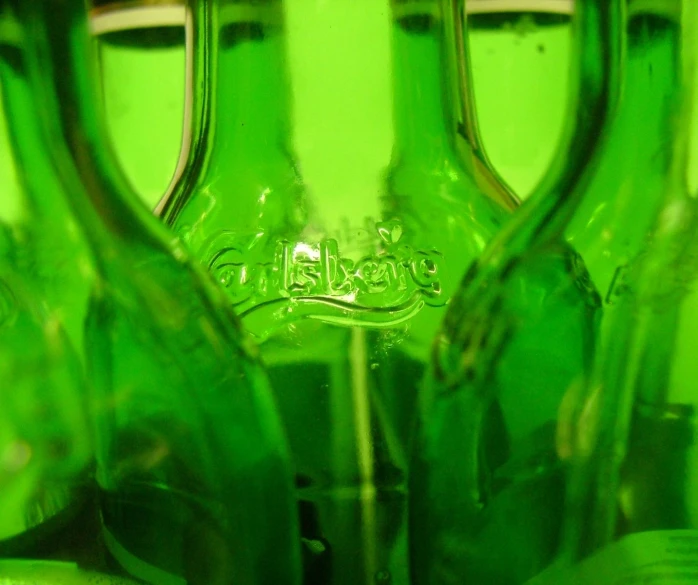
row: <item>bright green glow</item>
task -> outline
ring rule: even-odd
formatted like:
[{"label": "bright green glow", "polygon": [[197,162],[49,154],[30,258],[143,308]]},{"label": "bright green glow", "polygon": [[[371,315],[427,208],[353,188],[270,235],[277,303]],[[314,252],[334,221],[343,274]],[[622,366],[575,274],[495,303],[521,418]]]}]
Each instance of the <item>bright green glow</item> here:
[{"label": "bright green glow", "polygon": [[390,77],[385,74],[390,62],[390,32],[385,25],[387,9],[382,2],[366,1],[339,3],[331,10],[320,10],[313,0],[304,0],[288,11],[289,74],[292,79],[293,121],[296,154],[303,165],[303,179],[308,190],[329,195],[317,198],[318,211],[330,225],[339,225],[341,217],[350,217],[356,208],[369,217],[375,217],[379,214],[377,193],[383,190],[382,175],[390,160],[393,133],[392,92]]},{"label": "bright green glow", "polygon": [[453,40],[458,27],[443,3],[363,0],[286,0],[260,4],[243,17],[238,3],[220,1],[219,30],[208,31],[202,19],[197,30],[217,57],[210,69],[193,71],[203,89],[194,96],[195,119],[204,103],[213,104],[200,152],[192,152],[181,180],[163,210],[164,218],[224,287],[247,327],[257,337],[288,433],[296,467],[302,534],[306,542],[321,542],[324,552],[306,547],[306,578],[309,585],[368,585],[384,578],[397,585],[407,584],[405,495],[409,445],[421,378],[430,354],[430,345],[460,277],[509,214],[480,190],[471,161],[460,159],[460,152],[472,152],[456,129],[461,116]]},{"label": "bright green glow", "polygon": [[142,31],[131,31],[131,43],[115,43],[108,35],[98,37],[99,65],[107,126],[119,162],[132,185],[149,207],[153,209],[167,189],[176,167],[182,141],[185,83],[183,33],[181,27],[171,27],[169,34],[174,39],[182,37],[180,42],[174,40],[169,44],[151,46],[139,44],[139,36],[144,36]]},{"label": "bright green glow", "polygon": [[0,221],[6,224],[12,224],[20,219],[22,207],[22,200],[19,191],[17,175],[9,139],[6,120],[4,116],[0,116],[0,185],[2,185],[3,195],[0,199]]},{"label": "bright green glow", "polygon": [[136,585],[135,581],[110,575],[81,570],[76,563],[27,560],[0,560],[0,585],[24,585],[28,583],[35,585],[88,585],[97,582],[103,585]]},{"label": "bright green glow", "polygon": [[[303,172],[308,182],[324,189],[334,181],[352,189],[354,198],[371,189],[379,188],[368,175],[371,165],[387,163],[390,157],[392,122],[390,107],[392,89],[380,72],[388,56],[389,39],[380,40],[380,29],[368,30],[366,22],[341,42],[332,26],[311,26],[320,16],[289,22],[289,34],[294,37],[290,67],[307,71],[297,75],[294,104],[297,154],[306,162]],[[514,16],[510,14],[495,21],[488,15],[476,14],[469,17],[469,35],[475,96],[482,138],[493,165],[521,198],[528,196],[548,166],[556,148],[565,113],[568,77],[569,25],[563,17],[536,26],[530,15]],[[149,46],[133,31],[131,43],[115,43],[107,35],[99,37],[100,63],[108,127],[118,158],[130,180],[148,206],[153,207],[165,192],[175,168],[180,149],[184,98],[184,48],[182,43]],[[338,151],[321,147],[332,136],[345,136],[362,135],[367,148],[358,159],[325,160]],[[328,76],[342,75],[344,87],[365,87],[369,91],[360,102],[353,90],[327,95],[336,84],[314,84],[311,71]],[[340,68],[332,64],[343,47],[352,47],[359,69]],[[320,117],[329,123],[318,129],[312,122]],[[361,83],[351,82],[350,75],[357,75]]]},{"label": "bright green glow", "polygon": [[479,122],[485,148],[493,165],[521,198],[528,197],[549,166],[556,150],[566,113],[569,77],[570,21],[561,16],[538,25],[530,14],[516,15],[509,14],[501,16],[471,14],[468,19],[474,88]]}]

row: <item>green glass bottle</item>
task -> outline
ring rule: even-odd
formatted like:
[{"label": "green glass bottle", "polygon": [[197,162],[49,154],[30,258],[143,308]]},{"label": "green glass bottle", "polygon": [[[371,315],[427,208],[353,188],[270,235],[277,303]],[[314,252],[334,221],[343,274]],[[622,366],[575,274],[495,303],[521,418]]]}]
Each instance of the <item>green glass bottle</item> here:
[{"label": "green glass bottle", "polygon": [[670,584],[694,583],[698,578],[696,567],[698,535],[698,479],[696,475],[696,406],[698,402],[695,357],[698,298],[695,291],[698,263],[698,208],[690,178],[698,150],[696,139],[696,90],[698,55],[698,6],[690,0],[669,2],[645,1],[638,8],[651,16],[654,31],[671,49],[672,86],[666,89],[674,101],[674,121],[655,154],[664,170],[663,180],[655,185],[664,198],[646,250],[626,271],[625,284],[628,290],[613,317],[614,341],[598,359],[586,393],[575,401],[574,416],[560,422],[570,439],[568,452],[572,481],[567,503],[564,544],[554,567],[531,582],[537,584],[599,584],[626,582]]},{"label": "green glass bottle", "polygon": [[[419,449],[414,480],[415,563],[422,582],[444,582],[467,575],[476,580],[520,583],[551,561],[561,540],[563,510],[569,489],[568,469],[572,436],[568,422],[579,412],[592,362],[617,346],[622,332],[613,318],[629,291],[628,271],[642,255],[661,201],[668,166],[666,154],[667,137],[672,135],[677,108],[677,38],[668,16],[676,5],[635,1],[627,4],[624,49],[628,56],[622,77],[623,97],[594,163],[575,189],[531,201],[512,224],[508,232],[473,271],[454,305],[435,356],[439,359]],[[592,307],[584,309],[584,296],[559,279],[544,281],[553,272],[547,262],[562,236],[574,245],[577,255],[567,256],[580,277],[569,282],[585,291]],[[486,285],[492,291],[479,308],[475,301]],[[555,209],[555,215],[539,214],[548,201]],[[487,542],[497,538],[499,549],[488,550]],[[431,501],[445,502],[441,507],[424,506]],[[534,274],[539,266],[547,267],[540,278]],[[561,151],[568,161],[576,161],[567,150]],[[548,229],[561,217],[556,231]],[[578,137],[575,144],[590,144]],[[593,324],[601,316],[600,329]]]},{"label": "green glass bottle", "polygon": [[189,114],[193,124],[180,179],[158,211],[227,291],[246,328],[258,338],[294,454],[304,542],[306,583],[332,584],[407,583],[405,495],[408,451],[419,385],[428,357],[430,342],[463,270],[496,231],[517,201],[491,170],[480,146],[468,76],[461,2],[443,2],[282,0],[257,2],[216,0],[192,3],[193,42],[190,58],[194,92]]},{"label": "green glass bottle", "polygon": [[493,165],[522,200],[531,194],[551,163],[564,123],[568,89],[568,72],[570,61],[571,21],[574,0],[469,0],[466,4],[468,37],[471,54],[473,86],[483,143]]},{"label": "green glass bottle", "polygon": [[[618,110],[623,32],[620,2],[581,0],[575,4],[573,62],[568,121],[558,155],[543,182],[468,271],[450,306],[434,348],[434,361],[422,404],[410,475],[410,544],[413,582],[417,585],[442,585],[459,583],[512,585],[522,583],[544,568],[556,552],[565,491],[564,465],[557,454],[556,420],[568,394],[583,382],[596,348],[602,300],[585,264],[585,250],[573,250],[567,242],[569,227],[583,215],[590,217],[584,205],[591,197],[612,208],[621,201],[613,172],[602,181],[607,158],[628,140],[626,116],[641,107],[652,118],[660,118],[666,113],[640,92],[664,91],[665,87],[655,88],[643,54],[637,57],[645,75],[625,78],[624,100]],[[650,224],[654,210],[651,194],[641,212],[610,228],[627,237],[632,223]],[[637,253],[643,242],[627,242],[628,251]],[[641,148],[633,160],[643,163]],[[647,139],[656,138],[650,124]],[[617,255],[608,262],[623,261]],[[619,180],[631,180],[626,173]]]},{"label": "green glass bottle", "polygon": [[[54,538],[87,504],[89,496],[85,486],[88,482],[93,443],[86,429],[86,389],[81,359],[82,340],[92,269],[86,245],[61,195],[61,187],[49,152],[41,146],[37,122],[29,102],[5,98],[7,94],[28,92],[25,79],[13,73],[19,65],[17,52],[2,38],[0,42],[2,77],[0,115],[0,335],[0,378],[3,437],[0,441],[0,476],[0,557],[35,550],[36,542]],[[17,35],[11,24],[3,33],[9,38]]]},{"label": "green glass bottle", "polygon": [[89,373],[94,389],[91,402],[96,438],[96,482],[99,492],[99,537],[93,540],[109,571],[129,575],[155,585],[186,583],[190,585],[297,583],[300,576],[298,527],[289,456],[273,399],[253,345],[241,331],[225,297],[130,190],[111,157],[94,90],[84,6],[71,0],[3,0],[2,5],[3,31],[12,30],[5,55],[19,56],[20,67],[3,67],[3,88],[7,74],[26,77],[26,90],[7,93],[7,100],[26,103],[41,122],[41,141],[36,146],[49,154],[62,183],[62,192],[90,246],[99,277],[92,293],[86,333]]},{"label": "green glass bottle", "polygon": [[[627,63],[623,77],[623,98],[620,111],[614,120],[602,160],[594,171],[582,202],[566,229],[566,239],[583,257],[591,278],[602,297],[606,315],[615,308],[626,290],[625,275],[630,265],[643,249],[662,202],[662,186],[666,179],[667,165],[664,148],[672,131],[677,108],[676,89],[679,77],[676,58],[676,40],[667,29],[666,14],[671,14],[672,4],[653,1],[629,0],[625,22]],[[609,319],[602,319],[603,337],[612,336]]]}]

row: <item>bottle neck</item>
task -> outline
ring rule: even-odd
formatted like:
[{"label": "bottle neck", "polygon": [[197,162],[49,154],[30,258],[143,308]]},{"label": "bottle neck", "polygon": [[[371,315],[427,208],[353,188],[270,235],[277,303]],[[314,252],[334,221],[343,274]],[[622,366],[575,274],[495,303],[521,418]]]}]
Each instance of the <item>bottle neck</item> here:
[{"label": "bottle neck", "polygon": [[625,50],[623,19],[623,2],[616,0],[577,0],[573,22],[573,35],[570,88],[566,122],[554,159],[545,176],[521,211],[500,235],[504,238],[514,232],[525,238],[558,238],[569,223],[586,194],[589,179],[607,135],[619,101]]},{"label": "bottle neck", "polygon": [[[452,146],[449,140],[448,131],[454,124],[449,118],[454,118],[453,104],[455,96],[449,89],[450,77],[444,65],[446,52],[443,41],[444,33],[443,15],[436,4],[432,6],[421,3],[422,12],[414,12],[411,4],[396,4],[393,16],[393,53],[392,60],[394,137],[394,155],[401,165],[421,166],[429,168],[453,156]],[[424,8],[433,8],[433,12],[426,12]]]},{"label": "bottle neck", "polygon": [[214,143],[213,157],[227,157],[228,164],[264,164],[272,157],[283,157],[288,149],[289,115],[288,83],[283,43],[283,16],[280,2],[270,2],[249,6],[242,4],[223,4],[219,13],[216,65],[217,71],[211,78],[216,113],[211,120],[214,135],[221,138]]},{"label": "bottle neck", "polygon": [[[54,223],[60,217],[65,215],[65,202],[56,197],[47,197],[46,193],[60,193],[60,186],[55,173],[49,171],[52,167],[49,151],[45,148],[42,130],[32,100],[27,98],[31,93],[26,76],[23,72],[24,64],[18,51],[11,51],[9,42],[3,50],[4,58],[0,60],[0,67],[2,71],[2,106],[0,111],[8,155],[3,162],[3,200],[0,206],[0,223],[13,230],[17,225],[31,223],[40,218],[50,218]],[[19,28],[14,28],[17,39]]]},{"label": "bottle neck", "polygon": [[[97,94],[91,73],[93,62],[90,58],[84,7],[79,3],[68,0],[47,3],[37,0],[11,1],[14,11],[3,12],[5,29],[18,31],[17,43],[7,52],[3,52],[3,86],[7,85],[5,97],[10,111],[22,109],[25,115],[37,121],[42,130],[35,135],[36,152],[47,153],[46,163],[51,165],[61,187],[50,193],[41,193],[46,197],[65,197],[92,248],[99,265],[104,256],[114,256],[117,242],[120,247],[157,242],[161,238],[147,211],[113,162],[108,139],[97,108]],[[11,54],[18,56],[18,64],[13,65],[6,57]],[[22,83],[17,82],[16,77],[25,78]]]},{"label": "bottle neck", "polygon": [[628,264],[634,262],[643,248],[660,206],[670,162],[670,149],[664,147],[675,133],[674,121],[680,101],[680,53],[678,45],[680,30],[676,20],[660,14],[636,13],[628,12],[626,28],[626,46],[627,58],[622,77],[622,100],[612,121],[599,163],[595,166],[581,202],[565,231],[565,238],[583,257],[591,278],[607,304],[615,305],[627,289]]},{"label": "bottle neck", "polygon": [[[414,3],[402,0],[363,6],[313,0],[280,0],[246,4],[212,0],[191,5],[189,65],[190,85],[195,88],[188,107],[190,126],[176,183],[158,208],[167,220],[176,215],[197,184],[211,183],[206,177],[210,172],[219,173],[223,161],[248,167],[289,156],[291,142],[297,147],[306,179],[325,174],[365,184],[371,179],[358,179],[357,175],[381,176],[392,158],[391,167],[416,166],[430,171],[448,165],[480,182],[486,193],[511,208],[517,200],[490,168],[479,141],[472,100],[465,82],[468,65],[460,62],[464,41],[463,0],[446,0]],[[317,173],[315,167],[322,158],[325,168]]]},{"label": "bottle neck", "polygon": [[[655,0],[654,6],[647,0],[646,11],[657,6],[676,29],[675,42],[675,63],[678,73],[672,112],[672,122],[665,136],[661,154],[666,161],[666,172],[661,188],[662,202],[652,230],[651,240],[646,255],[637,262],[631,278],[635,304],[639,307],[644,324],[635,327],[641,331],[642,354],[646,352],[651,358],[642,357],[642,363],[649,363],[652,357],[662,356],[658,363],[665,368],[663,375],[645,376],[635,381],[636,400],[659,407],[668,404],[695,404],[695,396],[692,389],[673,377],[688,372],[692,366],[692,336],[689,329],[679,327],[680,321],[690,321],[684,299],[691,294],[691,284],[698,275],[697,251],[698,247],[698,204],[694,192],[696,187],[691,176],[692,168],[698,154],[698,142],[695,138],[696,95],[698,36],[698,9],[692,0],[677,0],[671,3]],[[667,5],[673,5],[673,15],[667,11]],[[655,383],[662,378],[662,384]]]},{"label": "bottle neck", "polygon": [[[455,145],[461,161],[465,164],[468,173],[474,180],[482,192],[505,208],[512,210],[519,206],[520,200],[493,166],[483,146],[478,123],[478,118],[472,82],[471,54],[468,36],[468,13],[476,6],[472,1],[456,0],[447,0],[445,11],[445,31],[447,54],[445,65],[451,76],[450,95],[454,96],[455,106],[450,110],[455,113],[451,121],[450,135],[454,137]],[[527,8],[517,0],[516,7],[505,1],[500,8],[506,10]]]},{"label": "bottle neck", "polygon": [[458,168],[486,194],[507,208],[513,209],[519,201],[493,168],[483,148],[477,121],[476,108],[471,85],[470,54],[467,39],[465,5],[462,0],[448,0],[443,2],[413,4],[406,2],[393,4],[393,102],[395,133],[394,152],[397,164],[421,166],[428,169],[433,169],[445,164]]},{"label": "bottle neck", "polygon": [[284,16],[280,0],[266,0],[262,2],[231,2],[227,0],[190,1],[186,13],[186,71],[185,128],[178,166],[168,191],[157,206],[156,213],[167,219],[175,217],[191,193],[208,184],[220,183],[222,175],[236,176],[262,174],[272,165],[293,167],[290,144],[290,104],[284,44]]}]

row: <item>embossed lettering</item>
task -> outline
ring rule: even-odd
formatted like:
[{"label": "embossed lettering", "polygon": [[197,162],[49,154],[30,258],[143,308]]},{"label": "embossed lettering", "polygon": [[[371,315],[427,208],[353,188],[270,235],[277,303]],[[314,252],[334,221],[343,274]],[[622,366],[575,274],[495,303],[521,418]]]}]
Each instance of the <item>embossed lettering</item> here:
[{"label": "embossed lettering", "polygon": [[[220,238],[229,244],[210,254],[207,264],[214,275],[228,291],[237,307],[245,313],[253,312],[256,307],[275,300],[296,298],[324,300],[325,305],[335,303],[345,310],[348,305],[363,308],[399,309],[402,315],[408,306],[415,305],[417,310],[426,303],[433,305],[441,304],[442,255],[434,250],[416,250],[409,245],[402,243],[403,227],[395,221],[376,224],[375,232],[384,250],[355,259],[342,257],[338,241],[332,238],[323,239],[317,244],[284,240],[277,241],[273,262],[253,263],[245,260],[245,246],[232,245],[230,231]],[[212,245],[208,250],[217,250]]]},{"label": "embossed lettering", "polygon": [[253,276],[241,250],[235,247],[225,247],[215,254],[208,264],[213,276],[226,288],[233,299],[233,304],[238,304],[243,303],[251,297],[255,292],[254,288]]},{"label": "embossed lettering", "polygon": [[410,267],[411,275],[417,285],[423,289],[426,294],[433,295],[439,295],[441,291],[441,285],[439,279],[439,270],[438,266],[441,255],[437,252],[433,251],[429,252],[417,251],[411,262]]}]

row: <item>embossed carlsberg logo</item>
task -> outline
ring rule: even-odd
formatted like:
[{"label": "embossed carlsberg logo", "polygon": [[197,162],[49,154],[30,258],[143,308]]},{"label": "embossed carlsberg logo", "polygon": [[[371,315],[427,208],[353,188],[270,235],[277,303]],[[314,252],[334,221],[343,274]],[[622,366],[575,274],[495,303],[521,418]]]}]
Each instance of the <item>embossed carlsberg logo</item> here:
[{"label": "embossed carlsberg logo", "polygon": [[272,262],[250,262],[249,257],[255,254],[255,243],[240,244],[240,237],[230,232],[221,232],[213,239],[206,255],[207,266],[228,291],[239,313],[246,317],[262,309],[275,311],[277,319],[287,313],[290,318],[306,317],[336,323],[359,324],[370,327],[383,327],[409,319],[426,304],[436,307],[445,303],[441,297],[442,255],[434,250],[420,250],[402,242],[402,228],[398,222],[376,223],[380,251],[355,259],[343,256],[338,241],[332,238],[323,239],[316,243],[282,240],[276,242]]}]

